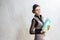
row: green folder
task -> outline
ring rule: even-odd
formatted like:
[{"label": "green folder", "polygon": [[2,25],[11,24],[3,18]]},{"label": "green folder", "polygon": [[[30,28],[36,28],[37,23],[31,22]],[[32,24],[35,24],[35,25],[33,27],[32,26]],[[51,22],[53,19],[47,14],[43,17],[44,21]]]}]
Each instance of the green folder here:
[{"label": "green folder", "polygon": [[48,25],[51,25],[51,22],[49,18],[47,18],[44,23],[43,27],[41,28],[44,29],[46,32],[48,29]]}]

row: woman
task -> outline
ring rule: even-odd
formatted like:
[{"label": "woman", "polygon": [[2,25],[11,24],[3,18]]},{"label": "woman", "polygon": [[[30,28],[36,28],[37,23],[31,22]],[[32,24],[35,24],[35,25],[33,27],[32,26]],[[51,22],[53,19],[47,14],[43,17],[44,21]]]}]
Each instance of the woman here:
[{"label": "woman", "polygon": [[[35,34],[35,39],[33,40],[45,40],[43,38],[45,34],[45,31],[43,30],[42,29],[44,23],[42,19],[42,15],[40,13],[40,6],[38,4],[34,4],[33,7],[32,13],[33,12],[35,14],[33,19],[32,20],[31,26],[30,29],[30,34]],[[50,27],[51,26],[48,26],[48,31]]]}]

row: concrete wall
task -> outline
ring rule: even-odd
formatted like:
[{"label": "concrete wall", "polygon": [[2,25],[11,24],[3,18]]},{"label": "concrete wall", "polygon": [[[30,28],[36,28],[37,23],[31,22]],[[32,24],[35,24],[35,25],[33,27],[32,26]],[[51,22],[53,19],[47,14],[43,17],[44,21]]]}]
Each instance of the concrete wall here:
[{"label": "concrete wall", "polygon": [[52,25],[50,30],[46,33],[46,38],[45,36],[46,40],[60,40],[59,36],[60,38],[60,31],[59,33],[60,24],[59,26],[60,21],[59,17],[60,19],[60,10],[59,12],[60,8],[60,4],[59,6],[60,2],[59,0],[37,0],[39,1],[33,0],[0,0],[0,40],[34,40],[34,35],[30,35],[29,33],[30,23],[31,25],[31,20],[33,17],[33,13],[31,12],[32,10],[32,5],[36,3],[40,5],[41,9],[41,14],[45,17],[49,17],[51,19]]}]

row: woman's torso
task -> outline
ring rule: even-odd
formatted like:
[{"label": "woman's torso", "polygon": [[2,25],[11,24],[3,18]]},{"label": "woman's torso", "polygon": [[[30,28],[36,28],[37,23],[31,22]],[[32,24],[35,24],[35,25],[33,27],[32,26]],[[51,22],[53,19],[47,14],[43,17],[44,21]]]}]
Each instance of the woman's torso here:
[{"label": "woman's torso", "polygon": [[[40,32],[42,30],[42,27],[44,23],[42,19],[42,15],[40,15],[40,17],[37,16],[36,15],[34,16],[35,18],[32,19],[35,20],[35,25],[34,26],[35,27],[35,34],[42,34]],[[36,18],[39,20],[36,20]],[[40,24],[39,21],[41,22]],[[41,24],[41,23],[43,23]]]}]

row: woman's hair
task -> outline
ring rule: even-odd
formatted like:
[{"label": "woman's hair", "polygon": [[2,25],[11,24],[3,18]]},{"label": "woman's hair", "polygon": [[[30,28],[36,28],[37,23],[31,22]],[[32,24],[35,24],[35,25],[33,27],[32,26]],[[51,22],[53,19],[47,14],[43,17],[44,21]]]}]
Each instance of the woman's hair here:
[{"label": "woman's hair", "polygon": [[35,4],[34,3],[32,12],[35,13],[34,10],[35,12],[36,7],[41,7],[37,4]]}]

